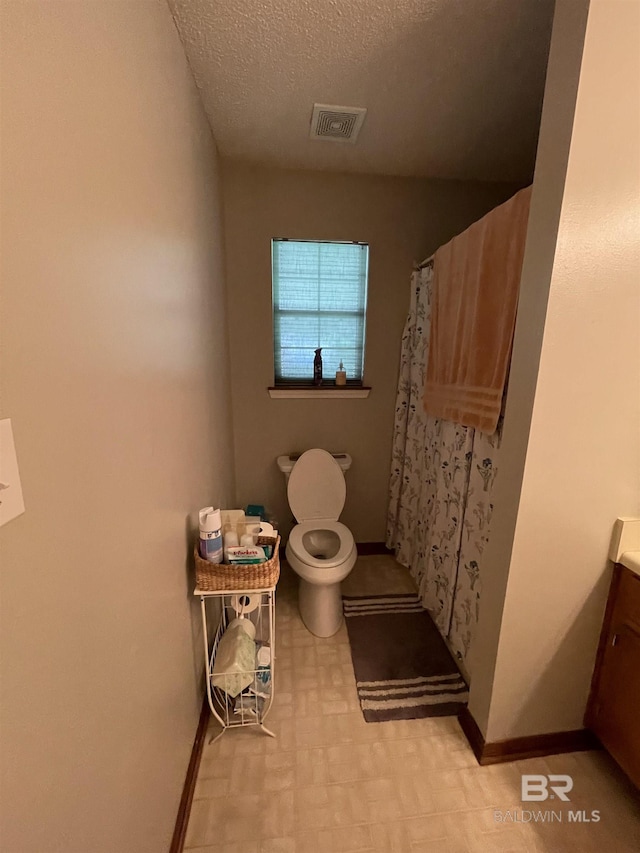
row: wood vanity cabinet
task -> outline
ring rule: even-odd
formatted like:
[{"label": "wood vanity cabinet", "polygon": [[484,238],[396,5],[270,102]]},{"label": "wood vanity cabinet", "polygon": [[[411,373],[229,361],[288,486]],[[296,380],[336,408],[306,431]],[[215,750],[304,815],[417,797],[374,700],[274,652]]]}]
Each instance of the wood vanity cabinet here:
[{"label": "wood vanity cabinet", "polygon": [[584,725],[596,734],[600,741],[636,786],[640,787],[640,577],[620,564],[616,564],[609,594]]}]

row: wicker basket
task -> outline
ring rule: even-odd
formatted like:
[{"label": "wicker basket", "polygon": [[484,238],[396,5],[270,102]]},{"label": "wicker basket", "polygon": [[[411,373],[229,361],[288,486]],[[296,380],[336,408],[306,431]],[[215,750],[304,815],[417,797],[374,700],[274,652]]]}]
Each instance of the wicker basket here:
[{"label": "wicker basket", "polygon": [[275,586],[279,578],[280,570],[279,550],[280,540],[279,535],[276,539],[269,537],[259,537],[256,544],[273,546],[273,555],[269,560],[258,564],[230,564],[222,563],[216,564],[203,560],[198,553],[197,546],[194,551],[197,589],[205,591],[246,590],[270,588]]}]

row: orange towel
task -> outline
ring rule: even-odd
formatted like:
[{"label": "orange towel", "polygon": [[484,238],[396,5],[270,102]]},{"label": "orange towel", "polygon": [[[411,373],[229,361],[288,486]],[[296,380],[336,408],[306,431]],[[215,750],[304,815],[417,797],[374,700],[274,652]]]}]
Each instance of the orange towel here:
[{"label": "orange towel", "polygon": [[532,187],[528,186],[435,252],[430,336],[424,402],[425,410],[429,415],[473,427],[489,434],[495,431],[499,417],[512,344]]}]

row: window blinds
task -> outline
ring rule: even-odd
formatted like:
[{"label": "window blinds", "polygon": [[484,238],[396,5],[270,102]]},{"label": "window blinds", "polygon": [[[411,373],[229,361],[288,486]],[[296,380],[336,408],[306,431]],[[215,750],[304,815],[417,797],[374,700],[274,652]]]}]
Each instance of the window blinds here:
[{"label": "window blinds", "polygon": [[364,244],[314,241],[272,240],[272,267],[275,381],[304,383],[313,379],[314,350],[322,346],[323,374],[325,379],[332,380],[342,360],[349,381],[362,382],[363,371],[368,262],[368,246]]}]

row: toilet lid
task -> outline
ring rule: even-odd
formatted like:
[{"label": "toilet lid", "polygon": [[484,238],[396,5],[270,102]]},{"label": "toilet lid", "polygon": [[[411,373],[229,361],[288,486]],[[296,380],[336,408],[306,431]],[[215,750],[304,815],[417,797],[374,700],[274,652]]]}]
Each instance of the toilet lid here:
[{"label": "toilet lid", "polygon": [[338,520],[344,506],[346,495],[346,485],[344,475],[338,463],[327,451],[320,449],[313,449],[303,453],[293,467],[289,479],[287,494],[290,507],[297,521],[301,522],[316,519]]}]

